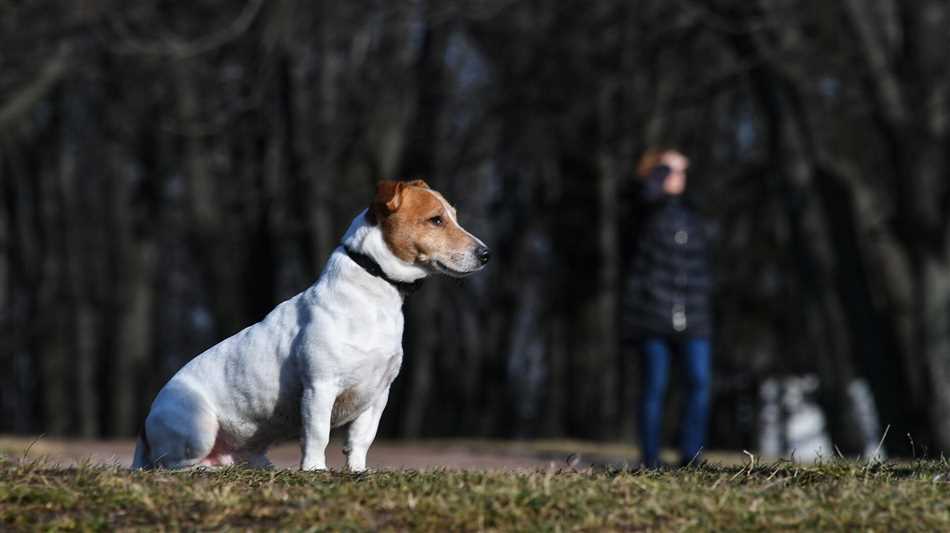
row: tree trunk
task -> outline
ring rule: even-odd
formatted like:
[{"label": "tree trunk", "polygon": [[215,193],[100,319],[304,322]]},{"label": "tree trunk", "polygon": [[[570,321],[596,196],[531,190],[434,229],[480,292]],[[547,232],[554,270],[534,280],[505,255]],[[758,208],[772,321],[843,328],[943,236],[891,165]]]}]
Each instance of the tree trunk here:
[{"label": "tree trunk", "polygon": [[619,270],[621,258],[619,253],[618,218],[619,166],[614,158],[606,153],[601,153],[598,162],[598,210],[600,218],[598,222],[598,244],[599,258],[595,328],[592,333],[597,343],[597,366],[605,370],[600,379],[600,398],[601,438],[617,438],[614,430],[619,413],[617,408],[619,376],[614,370],[618,368],[619,326]]},{"label": "tree trunk", "polygon": [[437,287],[427,286],[411,297],[411,301],[406,304],[408,309],[406,320],[407,327],[412,329],[407,336],[408,342],[404,357],[404,363],[409,375],[405,377],[408,389],[404,403],[401,434],[406,439],[417,439],[423,437],[434,373],[434,360],[438,350],[438,329],[433,322],[437,319],[433,315],[439,307]]},{"label": "tree trunk", "polygon": [[[232,255],[229,248],[231,232],[230,221],[220,207],[237,187],[219,188],[208,166],[207,149],[201,138],[191,133],[188,126],[198,120],[201,103],[198,83],[187,59],[175,64],[178,126],[183,132],[181,153],[188,195],[188,241],[202,278],[204,288],[208,291],[217,338],[224,338],[236,332],[242,323],[240,291],[233,290],[238,287],[240,269],[235,267],[244,257]],[[255,156],[254,152],[245,154],[245,163]],[[240,170],[234,173],[240,175]]]},{"label": "tree trunk", "polygon": [[924,356],[928,370],[927,375],[932,395],[929,408],[931,426],[934,432],[935,442],[941,453],[946,453],[950,448],[950,317],[950,270],[945,256],[928,255],[924,257],[921,267],[921,325]]},{"label": "tree trunk", "polygon": [[140,424],[138,408],[142,393],[142,379],[141,372],[150,355],[154,317],[152,312],[154,305],[153,279],[158,248],[149,235],[137,239],[131,234],[132,216],[125,208],[129,196],[120,195],[113,208],[117,211],[115,229],[121,273],[118,277],[115,297],[117,313],[115,324],[117,337],[112,380],[113,388],[110,400],[111,410],[112,433],[117,436],[130,436],[135,434]]}]

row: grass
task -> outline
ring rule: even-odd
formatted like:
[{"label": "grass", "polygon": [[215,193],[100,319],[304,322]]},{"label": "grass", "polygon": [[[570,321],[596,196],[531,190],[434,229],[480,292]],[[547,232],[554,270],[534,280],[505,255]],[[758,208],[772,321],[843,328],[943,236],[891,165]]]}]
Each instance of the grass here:
[{"label": "grass", "polygon": [[[519,441],[480,440],[476,439],[455,439],[446,441],[432,440],[424,441],[431,445],[453,445],[460,446],[472,451],[493,454],[512,454],[544,458],[561,463],[568,455],[579,455],[589,462],[600,465],[612,465],[618,467],[625,464],[635,465],[640,456],[639,448],[628,443],[591,441],[568,439],[539,439]],[[703,455],[708,461],[719,464],[739,465],[747,461],[747,457],[738,452],[715,450],[706,450]],[[661,453],[661,459],[672,464],[678,462],[679,458],[677,452],[671,449],[663,449]]]},{"label": "grass", "polygon": [[164,472],[132,472],[116,467],[50,468],[41,461],[0,460],[0,529],[89,530],[157,528],[168,529],[414,530],[425,531],[474,530],[564,531],[569,530],[756,530],[771,529],[818,530],[945,530],[950,528],[950,461],[920,461],[903,465],[838,461],[808,466],[786,463],[724,467],[710,465],[662,472],[563,470],[528,472],[397,471],[362,474],[255,471],[233,468],[216,471]]}]

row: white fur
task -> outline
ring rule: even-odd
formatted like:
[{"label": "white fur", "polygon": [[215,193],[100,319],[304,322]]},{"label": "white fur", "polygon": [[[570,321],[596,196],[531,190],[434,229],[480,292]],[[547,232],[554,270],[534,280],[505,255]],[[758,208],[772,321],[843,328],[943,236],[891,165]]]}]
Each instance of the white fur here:
[{"label": "white fur", "polygon": [[[373,441],[392,383],[399,371],[403,354],[401,342],[404,323],[401,295],[391,284],[368,273],[348,257],[341,246],[333,252],[317,283],[278,306],[262,320],[198,355],[171,378],[155,399],[145,424],[145,443],[140,439],[133,468],[156,466],[183,468],[201,464],[214,448],[222,463],[243,462],[257,466],[268,464],[264,453],[273,442],[300,436],[302,452],[302,470],[326,469],[325,449],[331,428],[351,421],[345,448],[349,470],[364,471],[367,451]],[[411,282],[428,275],[424,268],[401,261],[388,248],[379,227],[366,223],[365,211],[356,217],[342,240],[347,247],[373,257],[390,278]]]},{"label": "white fur", "polygon": [[363,210],[353,221],[342,239],[343,244],[353,250],[360,251],[374,258],[386,274],[395,281],[412,282],[424,277],[429,273],[423,267],[405,262],[392,253],[385,242],[382,233],[377,226],[368,225],[365,221],[367,210]]}]

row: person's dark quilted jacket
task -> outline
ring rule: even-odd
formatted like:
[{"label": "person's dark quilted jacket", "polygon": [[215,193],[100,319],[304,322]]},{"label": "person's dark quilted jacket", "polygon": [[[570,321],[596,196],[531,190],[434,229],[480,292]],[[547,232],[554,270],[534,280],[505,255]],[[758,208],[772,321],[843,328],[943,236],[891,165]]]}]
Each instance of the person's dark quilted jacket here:
[{"label": "person's dark quilted jacket", "polygon": [[637,249],[626,283],[624,298],[624,335],[628,340],[650,335],[702,337],[711,335],[712,325],[710,294],[712,289],[712,278],[707,250],[708,240],[703,221],[681,198],[668,196],[652,187],[648,187],[644,192],[645,208],[648,212],[637,242]]}]

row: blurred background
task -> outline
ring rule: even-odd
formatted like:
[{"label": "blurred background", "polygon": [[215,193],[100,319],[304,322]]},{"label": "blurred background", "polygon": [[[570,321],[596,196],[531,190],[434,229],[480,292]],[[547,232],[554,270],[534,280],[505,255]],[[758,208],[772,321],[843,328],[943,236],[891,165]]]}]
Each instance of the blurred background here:
[{"label": "blurred background", "polygon": [[[811,438],[849,454],[867,453],[889,427],[885,448],[892,455],[950,452],[950,232],[947,147],[950,115],[950,3],[943,0],[637,0],[560,1],[452,0],[406,2],[278,0],[224,1],[0,0],[0,401],[0,432],[98,438],[133,436],[157,390],[183,363],[222,338],[260,319],[276,304],[312,284],[353,216],[369,203],[377,179],[422,176],[458,207],[462,224],[493,247],[494,259],[486,271],[460,282],[436,278],[407,302],[406,360],[380,427],[384,438],[469,437],[519,439],[563,437],[634,442],[640,357],[621,346],[620,295],[636,243],[637,209],[633,170],[642,151],[653,145],[676,146],[691,157],[690,190],[711,225],[716,279],[713,402],[708,447],[786,453]],[[675,430],[677,388],[671,387],[670,436]]]}]

